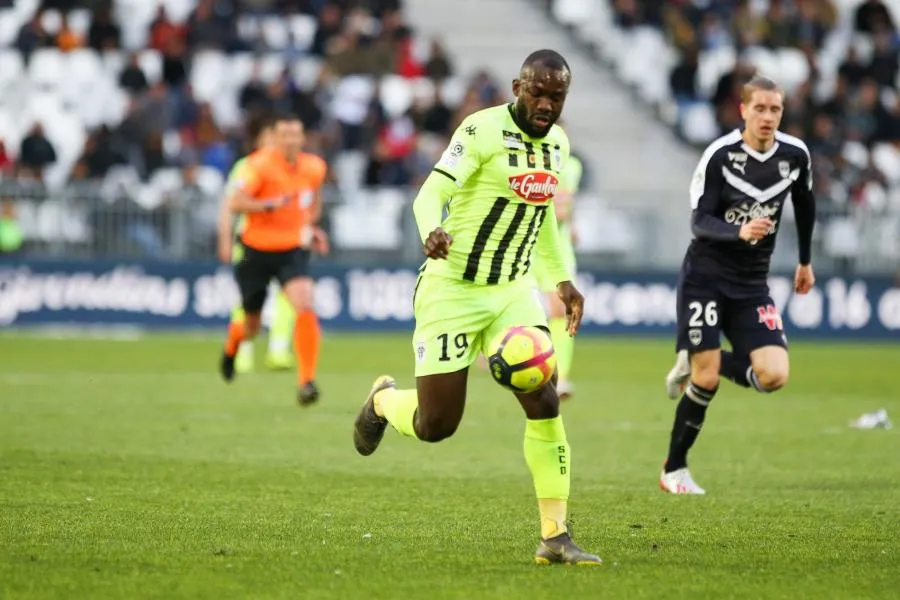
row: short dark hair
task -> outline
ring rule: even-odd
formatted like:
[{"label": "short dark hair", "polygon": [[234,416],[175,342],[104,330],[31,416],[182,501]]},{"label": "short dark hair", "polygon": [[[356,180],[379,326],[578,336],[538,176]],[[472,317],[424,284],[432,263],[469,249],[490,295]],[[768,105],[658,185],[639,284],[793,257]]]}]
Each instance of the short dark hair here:
[{"label": "short dark hair", "polygon": [[565,58],[559,53],[551,49],[541,49],[531,53],[525,60],[522,65],[522,69],[539,65],[555,70],[566,70],[571,72],[571,68]]},{"label": "short dark hair", "polygon": [[267,112],[259,112],[250,115],[247,119],[245,125],[245,133],[248,145],[254,145],[264,130],[271,128],[274,124],[274,120],[271,114]]},{"label": "short dark hair", "polygon": [[756,74],[749,81],[742,86],[741,97],[741,101],[746,104],[750,101],[754,92],[759,90],[764,91],[772,91],[780,93],[783,99],[785,94],[782,88],[772,79],[762,75]]},{"label": "short dark hair", "polygon": [[286,111],[279,111],[274,114],[273,119],[273,125],[276,125],[280,123],[291,123],[298,122],[303,125],[301,118],[297,115],[293,113]]}]

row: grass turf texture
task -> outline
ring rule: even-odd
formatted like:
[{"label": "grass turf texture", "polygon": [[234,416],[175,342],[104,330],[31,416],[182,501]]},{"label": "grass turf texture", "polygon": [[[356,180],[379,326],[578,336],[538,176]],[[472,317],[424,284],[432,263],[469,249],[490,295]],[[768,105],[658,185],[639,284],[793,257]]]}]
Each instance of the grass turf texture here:
[{"label": "grass turf texture", "polygon": [[582,338],[576,347],[576,396],[563,410],[573,454],[572,512],[576,540],[607,561],[600,569],[534,566],[532,559],[538,532],[536,503],[522,453],[523,417],[514,400],[481,371],[472,373],[467,413],[456,437],[437,445],[421,444],[388,431],[381,449],[370,458],[357,457],[351,443],[352,421],[375,375],[391,372],[404,387],[412,383],[412,354],[408,336],[326,338],[321,363],[322,402],[309,410],[294,405],[293,374],[254,373],[226,387],[215,372],[220,342],[170,336],[131,341],[55,340],[0,336],[0,597],[5,598],[448,598],[887,598],[896,593],[900,528],[898,430],[858,431],[847,428],[848,419],[881,406],[900,416],[897,380],[900,346],[793,344],[793,380],[784,392],[767,397],[723,383],[691,459],[692,470],[708,497],[669,497],[656,488],[675,404],[664,397],[662,380],[673,359],[670,342]]}]

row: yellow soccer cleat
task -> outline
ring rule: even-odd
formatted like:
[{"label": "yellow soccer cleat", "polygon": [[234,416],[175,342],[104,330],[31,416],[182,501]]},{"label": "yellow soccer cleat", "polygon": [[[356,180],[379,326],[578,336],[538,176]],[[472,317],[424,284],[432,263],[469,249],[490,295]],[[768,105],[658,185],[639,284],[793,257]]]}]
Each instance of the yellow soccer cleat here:
[{"label": "yellow soccer cleat", "polygon": [[254,371],[255,363],[254,351],[252,342],[245,341],[239,345],[238,351],[234,359],[234,369],[236,373],[245,374]]},{"label": "yellow soccer cleat", "polygon": [[360,411],[355,422],[353,439],[356,450],[363,456],[371,455],[376,450],[382,439],[388,422],[385,418],[377,415],[374,405],[374,400],[377,393],[387,388],[396,387],[396,382],[391,376],[383,375],[376,379],[363,406]]},{"label": "yellow soccer cleat", "polygon": [[281,353],[273,353],[271,352],[267,354],[265,361],[267,369],[274,371],[280,371],[289,370],[294,367],[294,362],[293,357],[289,352]]},{"label": "yellow soccer cleat", "polygon": [[549,539],[542,539],[535,554],[535,562],[539,565],[561,564],[583,566],[602,566],[602,559],[579,548],[572,540],[568,533],[563,533]]}]

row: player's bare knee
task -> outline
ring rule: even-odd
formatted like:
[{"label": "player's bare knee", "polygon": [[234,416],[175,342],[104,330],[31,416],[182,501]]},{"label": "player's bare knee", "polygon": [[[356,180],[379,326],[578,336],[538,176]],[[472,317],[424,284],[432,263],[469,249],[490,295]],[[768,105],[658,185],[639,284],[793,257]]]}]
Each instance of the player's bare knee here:
[{"label": "player's bare knee", "polygon": [[713,390],[718,387],[720,378],[721,354],[718,349],[699,352],[691,355],[691,371],[690,380],[696,385],[708,390]]},{"label": "player's bare knee", "polygon": [[713,390],[718,388],[720,380],[718,371],[712,371],[705,370],[692,373],[690,380],[696,385],[708,390]]},{"label": "player's bare knee", "polygon": [[525,412],[527,419],[532,420],[552,419],[559,415],[559,398],[556,390],[555,379],[534,392],[526,394],[515,394]]},{"label": "player's bare knee", "polygon": [[774,392],[784,387],[788,383],[789,373],[787,365],[770,366],[766,366],[755,370],[760,386],[769,392]]},{"label": "player's bare knee", "polygon": [[439,442],[452,436],[458,428],[459,420],[445,415],[437,415],[422,417],[420,415],[416,417],[415,427],[416,435],[422,441],[435,443]]}]

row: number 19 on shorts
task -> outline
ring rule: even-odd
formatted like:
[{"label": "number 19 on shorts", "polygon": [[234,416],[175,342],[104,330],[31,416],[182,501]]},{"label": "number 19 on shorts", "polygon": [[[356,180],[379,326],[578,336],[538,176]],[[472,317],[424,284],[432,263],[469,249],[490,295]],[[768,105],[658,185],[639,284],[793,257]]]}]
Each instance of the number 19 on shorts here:
[{"label": "number 19 on shorts", "polygon": [[454,336],[452,344],[455,348],[451,349],[450,334],[445,333],[437,336],[441,344],[441,352],[439,360],[445,362],[451,360],[451,351],[455,354],[456,359],[462,358],[466,353],[469,344],[466,333],[460,333]]}]

